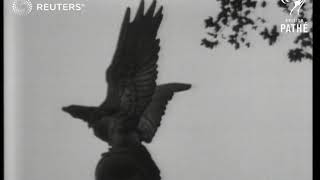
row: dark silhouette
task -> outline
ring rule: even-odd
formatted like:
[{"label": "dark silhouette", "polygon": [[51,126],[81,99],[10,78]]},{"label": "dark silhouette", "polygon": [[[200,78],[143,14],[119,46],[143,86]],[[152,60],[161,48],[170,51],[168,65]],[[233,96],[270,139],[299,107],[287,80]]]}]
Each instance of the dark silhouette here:
[{"label": "dark silhouette", "polygon": [[65,112],[69,113],[72,117],[81,119],[89,124],[87,125],[93,129],[95,136],[108,143],[111,147],[108,152],[103,154],[101,159],[96,168],[96,180],[160,180],[160,172],[147,150],[142,144],[142,142],[150,143],[160,125],[161,118],[164,114],[168,102],[173,96],[175,92],[182,91],[189,89],[192,85],[177,83],[172,83],[156,86],[158,53],[160,49],[159,43],[160,41],[156,36],[163,17],[161,6],[156,12],[156,0],[154,0],[147,12],[144,15],[144,1],[142,0],[134,20],[130,23],[130,8],[127,9],[124,18],[116,51],[111,64],[106,72],[106,79],[108,83],[108,88],[107,97],[101,105],[96,107],[73,105],[62,108]]},{"label": "dark silhouette", "polygon": [[[268,21],[268,17],[262,17],[263,14],[254,13],[264,8],[272,8],[272,6],[269,7],[269,2],[265,0],[217,0],[220,4],[220,8],[219,13],[214,17],[216,18],[210,17],[204,20],[205,28],[211,30],[206,34],[209,36],[202,39],[201,44],[207,48],[213,49],[224,42],[227,42],[237,50],[244,46],[249,48],[253,44],[248,37],[251,33],[257,32],[263,39],[268,41],[270,45],[274,45],[277,41],[280,34],[278,27],[277,29],[278,24],[274,25],[274,23]],[[295,47],[289,50],[287,55],[291,63],[304,60],[313,60],[313,23],[312,25],[313,17],[312,8],[313,4],[313,0],[309,0],[301,7],[301,11],[299,16],[304,22],[308,22],[310,26],[309,32],[304,32],[298,33],[293,43]],[[294,0],[286,0],[287,4],[284,4],[281,0],[277,0],[278,9],[288,14],[290,13],[288,6]],[[294,24],[298,24],[301,22],[295,22]]]}]

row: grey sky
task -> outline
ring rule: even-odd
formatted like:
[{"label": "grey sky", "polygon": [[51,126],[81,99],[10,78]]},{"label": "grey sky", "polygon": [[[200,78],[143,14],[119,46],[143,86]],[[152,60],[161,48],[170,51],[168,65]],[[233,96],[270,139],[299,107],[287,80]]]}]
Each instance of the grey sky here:
[{"label": "grey sky", "polygon": [[[312,62],[290,63],[286,56],[286,52],[292,41],[289,35],[282,35],[279,43],[272,47],[258,37],[252,37],[256,43],[252,48],[235,51],[233,47],[224,45],[213,51],[200,46],[200,41],[205,35],[203,19],[218,12],[215,0],[200,0],[196,2],[191,0],[163,0],[158,2],[164,6],[164,19],[160,29],[161,46],[158,84],[172,81],[192,83],[194,87],[189,91],[177,94],[170,103],[162,124],[153,143],[147,146],[161,170],[161,174],[164,180],[299,180],[311,180],[312,112]],[[135,10],[140,0],[91,0],[83,1],[86,6],[83,13],[65,12],[34,12],[24,17],[13,16],[7,8],[5,18],[6,64],[6,105],[7,175],[6,180],[86,180],[93,179],[95,166],[103,152],[107,151],[107,145],[96,138],[84,123],[61,111],[61,107],[70,104],[97,105],[104,99],[106,92],[104,72],[110,61],[113,54],[125,8],[129,5]],[[281,13],[277,8],[262,12],[268,14],[278,22],[282,21]],[[33,3],[46,1],[32,0]],[[56,0],[49,2],[62,2]]]}]

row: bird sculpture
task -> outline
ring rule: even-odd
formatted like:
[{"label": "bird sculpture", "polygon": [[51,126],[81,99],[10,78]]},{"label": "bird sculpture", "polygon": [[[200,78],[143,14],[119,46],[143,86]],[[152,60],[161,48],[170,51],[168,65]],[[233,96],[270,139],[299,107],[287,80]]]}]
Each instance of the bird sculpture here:
[{"label": "bird sculpture", "polygon": [[141,1],[134,19],[130,22],[130,8],[126,9],[115,53],[111,63],[106,72],[106,80],[108,84],[107,95],[106,99],[98,106],[88,106],[72,105],[62,108],[65,112],[69,113],[72,117],[80,119],[87,123],[89,127],[93,129],[95,136],[109,144],[109,151],[103,154],[96,168],[95,176],[96,180],[161,180],[160,171],[152,159],[150,154],[142,142],[149,143],[151,142],[160,124],[161,119],[165,112],[166,106],[176,92],[187,90],[192,86],[190,84],[176,83],[172,83],[156,85],[158,53],[160,49],[159,45],[160,41],[157,37],[158,30],[163,17],[162,6],[156,11],[156,0],[154,0],[146,12],[144,12],[144,0]]}]

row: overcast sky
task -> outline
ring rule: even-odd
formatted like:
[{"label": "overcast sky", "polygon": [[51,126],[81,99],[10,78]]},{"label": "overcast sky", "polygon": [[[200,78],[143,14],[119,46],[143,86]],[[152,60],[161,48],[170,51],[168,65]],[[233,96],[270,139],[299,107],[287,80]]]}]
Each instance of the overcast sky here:
[{"label": "overcast sky", "polygon": [[[164,0],[158,3],[164,5],[164,18],[159,33],[162,48],[160,54],[158,83],[173,82],[181,82],[192,83],[193,87],[190,91],[177,94],[170,103],[154,141],[147,146],[160,169],[164,180],[311,180],[312,122],[312,63],[308,61],[300,63],[290,63],[285,54],[292,41],[289,34],[282,34],[279,43],[272,47],[258,37],[252,37],[255,42],[252,48],[236,51],[229,45],[221,46],[213,51],[200,46],[200,41],[205,35],[203,19],[218,12],[217,3],[213,0]],[[90,0],[81,2],[86,5],[83,12],[33,12],[27,16],[19,17],[12,15],[7,7],[5,18],[6,112],[6,136],[7,180],[93,180],[95,167],[102,153],[107,151],[108,145],[97,139],[84,123],[61,111],[61,107],[69,104],[99,105],[106,96],[106,87],[104,74],[113,54],[125,8],[130,5],[135,13],[139,0]],[[263,13],[279,22],[283,22],[285,17],[281,17],[280,9],[270,8]],[[32,3],[43,2],[67,2],[62,0],[33,0]]]}]

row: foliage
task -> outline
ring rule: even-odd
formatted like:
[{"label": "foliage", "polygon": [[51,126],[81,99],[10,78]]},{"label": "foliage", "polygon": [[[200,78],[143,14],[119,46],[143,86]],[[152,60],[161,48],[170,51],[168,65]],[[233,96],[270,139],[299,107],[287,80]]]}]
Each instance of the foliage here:
[{"label": "foliage", "polygon": [[[266,8],[270,8],[268,3],[273,3],[265,0],[217,0],[220,4],[220,10],[218,14],[215,18],[211,16],[205,19],[205,28],[211,30],[207,34],[211,37],[202,39],[201,45],[211,49],[215,48],[223,42],[227,42],[237,50],[244,46],[245,47],[249,48],[252,44],[248,37],[249,34],[255,32],[259,34],[263,39],[267,41],[269,45],[274,45],[278,40],[280,35],[278,25],[271,22],[265,17],[258,15],[257,11]],[[313,58],[312,52],[313,44],[313,36],[312,19],[313,13],[308,14],[304,12],[312,11],[313,1],[309,0],[302,6],[299,17],[301,19],[305,22],[311,23],[311,27],[307,33],[298,33],[293,42],[295,47],[288,50],[288,57],[291,62],[301,61],[307,59],[312,60]],[[277,7],[281,9],[284,13],[289,13],[288,4],[284,4],[281,0],[278,0]],[[296,24],[301,22],[295,22]]]}]

